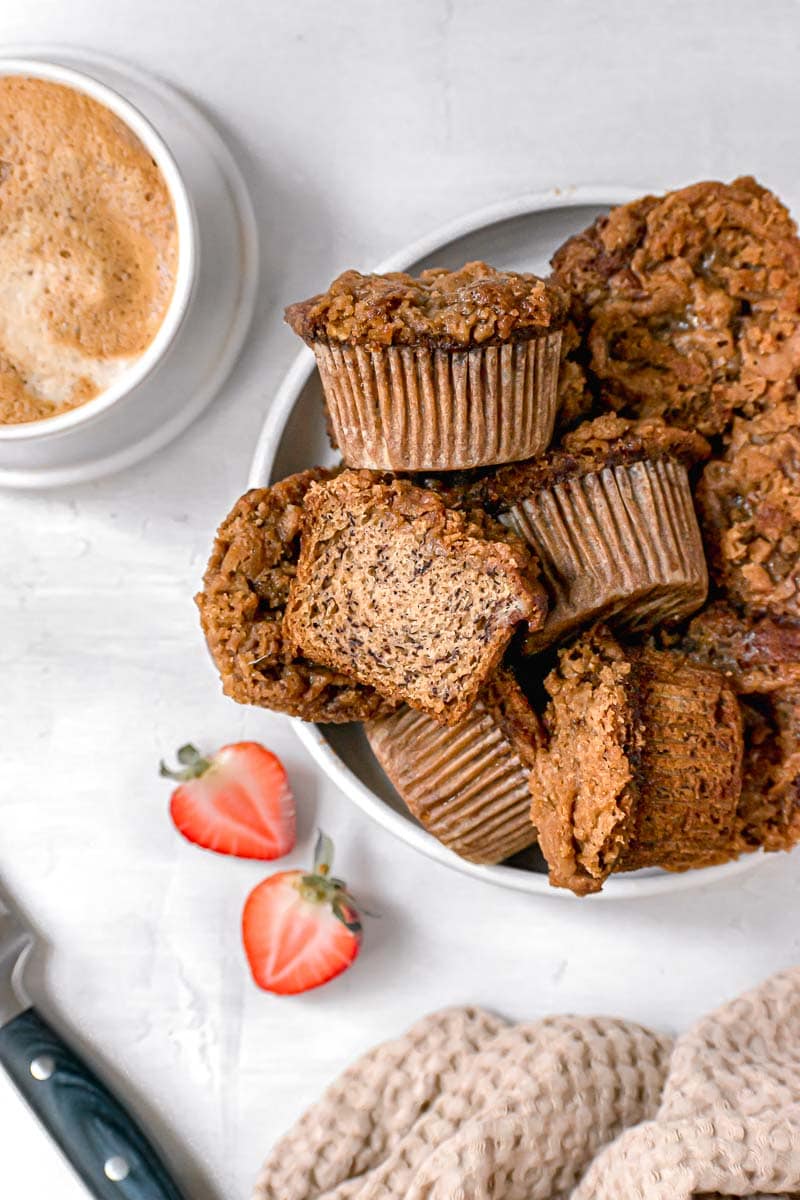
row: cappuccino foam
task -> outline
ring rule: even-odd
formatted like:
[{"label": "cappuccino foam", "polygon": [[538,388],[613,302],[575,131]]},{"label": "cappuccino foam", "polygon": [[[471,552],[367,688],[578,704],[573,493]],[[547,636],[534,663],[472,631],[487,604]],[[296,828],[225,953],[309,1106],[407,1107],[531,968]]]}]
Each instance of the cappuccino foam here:
[{"label": "cappuccino foam", "polygon": [[175,213],[164,177],[144,145],[112,111],[79,91],[48,81],[16,76],[0,77],[0,423],[8,424],[41,419],[80,405],[105,390],[144,353],[164,319],[174,288],[178,249]]}]

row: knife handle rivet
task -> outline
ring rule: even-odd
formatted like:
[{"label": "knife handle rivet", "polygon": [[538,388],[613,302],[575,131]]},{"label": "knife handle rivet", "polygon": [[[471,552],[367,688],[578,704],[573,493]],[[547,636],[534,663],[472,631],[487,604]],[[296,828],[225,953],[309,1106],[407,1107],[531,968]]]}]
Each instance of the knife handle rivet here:
[{"label": "knife handle rivet", "polygon": [[50,1055],[40,1055],[33,1060],[30,1065],[30,1074],[38,1081],[46,1081],[52,1076],[55,1070],[55,1061]]},{"label": "knife handle rivet", "polygon": [[126,1160],[122,1156],[116,1155],[109,1158],[104,1165],[104,1172],[107,1178],[113,1182],[121,1182],[125,1180],[129,1173],[129,1166]]}]

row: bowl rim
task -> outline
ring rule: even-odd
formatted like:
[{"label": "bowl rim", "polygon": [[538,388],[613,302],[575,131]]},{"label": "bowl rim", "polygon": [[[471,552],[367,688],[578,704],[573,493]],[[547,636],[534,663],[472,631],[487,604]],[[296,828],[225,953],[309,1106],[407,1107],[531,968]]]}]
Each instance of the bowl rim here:
[{"label": "bowl rim", "polygon": [[[287,717],[311,757],[329,779],[379,826],[431,860],[497,887],[557,899],[598,903],[667,895],[712,885],[750,870],[765,857],[761,850],[724,864],[679,873],[662,871],[611,876],[601,892],[582,898],[565,889],[550,887],[547,875],[498,864],[491,866],[475,864],[455,854],[419,825],[391,807],[371,790],[335,751],[319,725]],[[396,251],[374,269],[379,273],[406,269],[451,242],[488,226],[518,217],[570,206],[611,206],[628,202],[647,193],[645,188],[597,184],[557,188],[518,195],[462,215]],[[315,369],[314,352],[305,347],[294,358],[271,404],[255,448],[248,479],[249,488],[263,486],[272,478],[274,463],[289,416]]]},{"label": "bowl rim", "polygon": [[72,88],[90,97],[110,110],[134,133],[154,159],[166,182],[175,215],[178,241],[178,261],[172,295],[162,321],[149,345],[117,379],[97,396],[65,412],[32,421],[0,425],[0,442],[22,442],[46,439],[89,424],[135,390],[156,368],[170,349],[184,321],[190,304],[197,272],[198,252],[196,215],[190,194],[173,154],[156,128],[133,103],[113,88],[87,72],[43,58],[0,54],[0,76],[12,75],[44,80]]}]

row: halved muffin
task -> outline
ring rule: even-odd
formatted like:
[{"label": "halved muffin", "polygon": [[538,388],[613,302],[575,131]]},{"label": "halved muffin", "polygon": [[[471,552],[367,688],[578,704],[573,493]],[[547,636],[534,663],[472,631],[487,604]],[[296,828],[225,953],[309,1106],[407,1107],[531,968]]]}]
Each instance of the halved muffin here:
[{"label": "halved muffin", "polygon": [[369,719],[395,708],[373,689],[356,682],[352,677],[294,654],[288,647],[283,630],[284,612],[299,555],[303,507],[310,484],[332,479],[337,472],[316,468],[289,477],[268,488],[254,489],[242,495],[219,528],[204,577],[203,590],[195,597],[209,649],[220,674],[224,693],[240,703],[258,705],[310,721],[338,723]]},{"label": "halved muffin", "polygon": [[523,459],[542,452],[550,442],[555,418],[562,332],[568,302],[564,290],[535,276],[495,270],[481,262],[469,263],[459,270],[431,269],[414,278],[408,274],[364,275],[352,270],[340,275],[325,293],[286,308],[286,322],[315,351],[333,434],[347,466],[407,471],[465,469]]},{"label": "halved muffin", "polygon": [[559,448],[531,462],[503,468],[475,484],[472,492],[505,515],[503,519],[536,551],[549,597],[549,610],[544,626],[528,635],[525,647],[530,654],[560,640],[574,630],[602,619],[627,630],[648,630],[660,622],[684,618],[704,603],[708,582],[701,540],[689,485],[688,467],[709,454],[709,446],[701,436],[673,428],[656,419],[631,423],[608,413],[566,435]]},{"label": "halved muffin", "polygon": [[536,832],[531,820],[528,778],[535,754],[543,746],[543,727],[510,670],[501,667],[461,723],[445,728],[424,713],[404,707],[386,717],[370,721],[364,727],[374,755],[411,812],[429,832],[451,850],[470,861],[487,864],[499,862],[535,843]]},{"label": "halved muffin", "polygon": [[550,870],[550,882],[581,895],[598,891],[610,873],[652,866],[678,871],[726,861],[737,854],[737,813],[742,781],[742,717],[732,686],[719,672],[691,664],[679,653],[623,646],[602,626],[582,635],[572,646],[560,651],[558,664],[544,682],[551,699],[544,716],[549,742],[547,750],[536,755],[531,773],[532,817]]},{"label": "halved muffin", "polygon": [[517,626],[525,619],[537,626],[544,618],[546,599],[535,577],[537,565],[528,548],[501,525],[484,516],[449,510],[439,495],[403,480],[383,483],[368,472],[346,471],[331,481],[312,484],[305,499],[302,546],[286,609],[284,633],[293,651],[352,676],[396,703],[403,701],[446,724],[456,724],[465,716],[499,663]]}]

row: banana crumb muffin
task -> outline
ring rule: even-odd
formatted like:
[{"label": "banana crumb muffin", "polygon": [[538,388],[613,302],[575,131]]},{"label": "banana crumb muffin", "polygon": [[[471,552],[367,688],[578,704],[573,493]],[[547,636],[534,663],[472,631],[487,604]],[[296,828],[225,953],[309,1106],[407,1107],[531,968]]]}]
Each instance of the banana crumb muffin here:
[{"label": "banana crumb muffin", "polygon": [[311,485],[306,498],[301,554],[287,604],[283,631],[292,649],[375,688],[390,701],[404,702],[447,724],[456,724],[466,715],[501,659],[516,627],[524,620],[541,625],[546,606],[543,590],[535,580],[536,562],[523,543],[496,522],[449,510],[438,495],[402,480],[381,482],[368,472],[346,471],[331,481]]},{"label": "banana crumb muffin", "polygon": [[800,618],[800,399],[796,396],[750,420],[736,420],[723,458],[708,463],[696,493],[709,563],[715,581],[729,599],[753,613],[766,613],[778,618]]},{"label": "banana crumb muffin", "polygon": [[745,730],[745,747],[743,783],[738,815],[739,839],[744,850],[789,851],[800,841],[800,687],[775,690],[764,696],[752,696],[742,702]]},{"label": "banana crumb muffin", "polygon": [[680,643],[681,651],[693,660],[721,671],[744,700],[740,703],[744,714],[744,768],[742,794],[738,811],[739,837],[745,849],[789,850],[800,838],[800,625],[767,617],[753,618],[743,617],[723,601],[717,601],[692,620]]},{"label": "banana crumb muffin", "polygon": [[530,817],[529,771],[544,737],[541,723],[510,670],[500,667],[465,718],[456,726],[444,727],[425,714],[405,707],[390,715],[367,723],[365,729],[373,753],[410,811],[431,834],[456,853],[473,862],[489,864],[499,862],[535,843],[536,833]]},{"label": "banana crumb muffin", "polygon": [[522,459],[544,451],[552,435],[556,408],[561,339],[569,299],[561,287],[529,274],[499,271],[481,262],[469,263],[459,270],[429,269],[416,278],[404,273],[365,276],[351,269],[337,278],[326,292],[286,308],[286,321],[315,351],[334,437],[347,466],[404,471],[455,470]]},{"label": "banana crumb muffin", "polygon": [[772,617],[744,618],[724,601],[718,599],[694,617],[678,645],[692,660],[720,671],[731,681],[737,692],[744,695],[765,694],[786,689],[795,689],[800,693],[800,624],[776,620]]},{"label": "banana crumb muffin", "polygon": [[648,196],[618,208],[566,242],[553,257],[554,278],[572,293],[571,316],[585,342],[591,379],[603,404],[636,416],[662,415],[670,422],[711,435],[723,432],[736,411],[750,416],[795,392],[800,365],[800,247],[795,224],[782,202],[751,178],[745,176],[731,183],[703,182],[658,197]]},{"label": "banana crumb muffin", "polygon": [[598,891],[611,871],[627,871],[650,865],[676,871],[723,862],[737,854],[737,810],[742,784],[742,718],[733,688],[720,673],[688,663],[681,654],[621,646],[604,627],[597,627],[559,654],[558,664],[544,682],[551,699],[544,718],[549,738],[548,751],[537,754],[531,774],[532,814],[554,886],[566,887],[581,895]]},{"label": "banana crumb muffin", "polygon": [[504,467],[472,484],[470,494],[505,516],[509,525],[534,548],[540,563],[551,606],[543,628],[528,635],[524,648],[533,654],[579,627],[603,619],[629,629],[650,629],[658,622],[686,617],[703,603],[707,589],[707,570],[686,470],[709,453],[709,445],[700,435],[668,426],[658,418],[633,422],[608,413],[565,435],[559,448],[531,462]]},{"label": "banana crumb muffin", "polygon": [[299,553],[303,506],[309,485],[333,478],[337,472],[316,468],[292,476],[268,488],[253,489],[240,498],[219,528],[204,579],[203,590],[195,597],[208,646],[221,677],[225,694],[240,703],[258,705],[310,721],[339,723],[366,719],[391,711],[393,705],[346,675],[290,653],[283,631],[283,616]]}]

